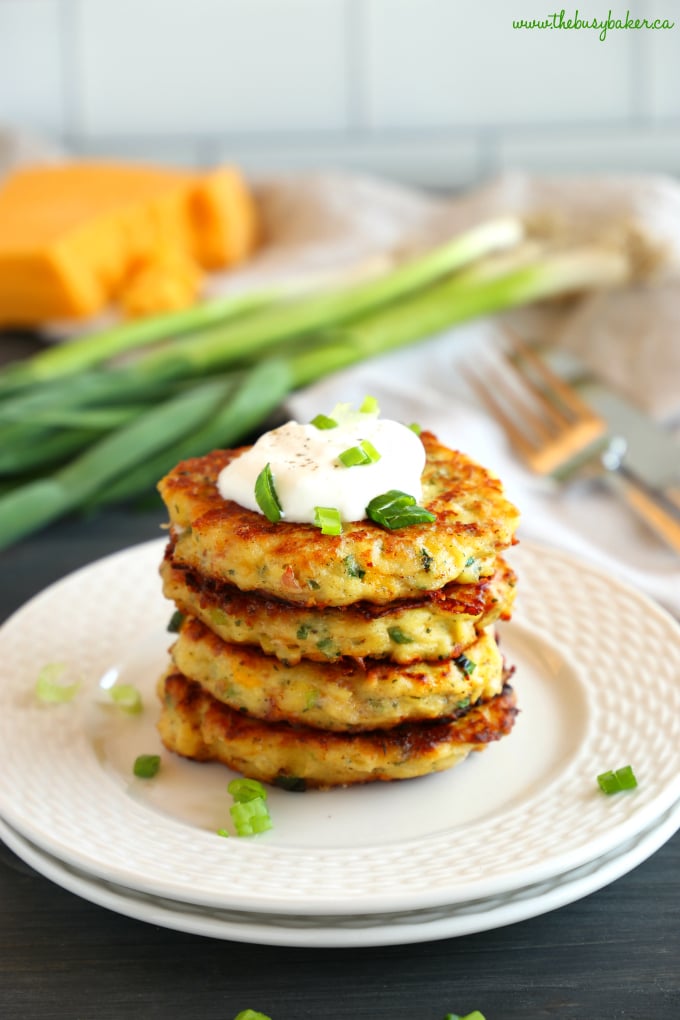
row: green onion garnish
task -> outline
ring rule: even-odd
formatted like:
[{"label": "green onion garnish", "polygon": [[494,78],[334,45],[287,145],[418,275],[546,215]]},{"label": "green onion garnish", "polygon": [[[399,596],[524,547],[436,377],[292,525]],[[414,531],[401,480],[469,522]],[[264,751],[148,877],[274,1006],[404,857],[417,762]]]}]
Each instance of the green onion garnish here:
[{"label": "green onion garnish", "polygon": [[234,1020],[271,1020],[271,1018],[260,1012],[250,1009],[246,1009],[238,1013]]},{"label": "green onion garnish", "polygon": [[367,464],[378,461],[381,455],[369,440],[362,440],[358,446],[349,448],[338,455],[338,460],[346,467],[358,466]]},{"label": "green onion garnish", "polygon": [[39,700],[46,703],[64,703],[73,699],[80,686],[79,682],[65,683],[64,678],[67,668],[65,664],[59,663],[51,663],[46,665],[41,669],[36,682],[35,693]]},{"label": "green onion garnish", "polygon": [[230,782],[228,786],[228,791],[236,802],[241,803],[245,803],[258,798],[266,800],[267,796],[267,792],[263,785],[257,780],[246,778],[238,778]]},{"label": "green onion garnish", "polygon": [[371,396],[366,396],[363,401],[359,409],[361,414],[372,414],[376,415],[379,414],[379,407],[377,399]]},{"label": "green onion garnish", "polygon": [[476,1010],[464,1016],[460,1016],[459,1014],[454,1014],[450,1013],[445,1016],[444,1020],[485,1020],[485,1018],[481,1012]]},{"label": "green onion garnish", "polygon": [[361,579],[366,575],[366,569],[362,567],[353,554],[349,554],[343,560],[347,574],[351,577]]},{"label": "green onion garnish", "polygon": [[476,667],[476,663],[463,654],[461,654],[453,660],[457,667],[464,673],[469,676],[473,673]]},{"label": "green onion garnish", "polygon": [[282,508],[277,495],[269,462],[259,474],[255,484],[255,497],[258,505],[267,519],[272,523],[276,523],[281,520],[282,514]]},{"label": "green onion garnish", "polygon": [[408,428],[412,431],[417,435],[420,436],[422,432],[422,427],[418,422],[413,422],[408,425]]},{"label": "green onion garnish", "polygon": [[145,779],[153,778],[159,771],[161,760],[159,755],[144,754],[136,757],[133,766],[133,772],[135,776]]},{"label": "green onion garnish", "polygon": [[392,641],[398,644],[405,644],[412,643],[413,639],[402,631],[399,626],[388,627],[388,635]]},{"label": "green onion garnish", "polygon": [[266,803],[262,797],[259,796],[249,800],[233,804],[230,809],[230,813],[235,825],[237,835],[241,837],[253,835],[264,832],[272,828],[272,823]]},{"label": "green onion garnish", "polygon": [[142,699],[139,690],[131,684],[120,684],[114,686],[109,689],[108,693],[111,700],[116,706],[131,714],[139,714],[142,710]]},{"label": "green onion garnish", "polygon": [[430,523],[436,519],[436,515],[417,504],[414,497],[398,490],[391,490],[373,498],[366,507],[367,516],[376,523],[380,524],[392,530],[415,524]]},{"label": "green onion garnish", "polygon": [[331,535],[340,535],[342,532],[342,525],[339,511],[335,508],[323,507],[318,506],[314,508],[314,525],[321,529],[322,534]]},{"label": "green onion garnish", "polygon": [[304,778],[286,775],[278,775],[273,781],[274,785],[290,792],[304,792],[306,789],[306,782]]},{"label": "green onion garnish", "polygon": [[318,414],[312,419],[311,424],[320,430],[329,430],[338,427],[338,422],[333,418],[323,414]]},{"label": "green onion garnish", "polygon": [[167,631],[171,633],[178,633],[184,620],[184,615],[181,611],[177,610],[172,614],[167,626]]},{"label": "green onion garnish", "polygon": [[611,771],[607,771],[597,776],[597,781],[600,788],[605,794],[610,795],[626,789],[634,789],[638,784],[631,765],[627,765],[617,770]]}]

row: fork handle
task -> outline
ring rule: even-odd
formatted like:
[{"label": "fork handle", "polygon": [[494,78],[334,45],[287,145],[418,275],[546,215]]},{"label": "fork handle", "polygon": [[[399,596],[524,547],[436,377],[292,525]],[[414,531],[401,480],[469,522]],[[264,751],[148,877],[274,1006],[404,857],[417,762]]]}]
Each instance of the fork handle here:
[{"label": "fork handle", "polygon": [[606,471],[605,478],[625,500],[628,504],[649,527],[673,549],[680,555],[680,515],[672,503],[665,507],[663,497],[656,494],[622,466]]}]

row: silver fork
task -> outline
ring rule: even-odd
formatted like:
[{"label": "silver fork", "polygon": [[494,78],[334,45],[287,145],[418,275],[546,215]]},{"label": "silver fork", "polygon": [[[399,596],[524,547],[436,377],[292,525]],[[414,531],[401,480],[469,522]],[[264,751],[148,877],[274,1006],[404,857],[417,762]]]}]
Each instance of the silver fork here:
[{"label": "silver fork", "polygon": [[469,369],[465,371],[466,379],[495,419],[502,425],[513,447],[523,461],[537,474],[568,478],[579,467],[595,468],[627,502],[630,507],[674,550],[680,554],[680,509],[669,499],[649,488],[629,473],[625,464],[625,439],[607,436],[607,425],[568,384],[558,376],[516,335],[507,330],[505,346],[499,351],[500,360],[495,368],[486,367],[484,381]]}]

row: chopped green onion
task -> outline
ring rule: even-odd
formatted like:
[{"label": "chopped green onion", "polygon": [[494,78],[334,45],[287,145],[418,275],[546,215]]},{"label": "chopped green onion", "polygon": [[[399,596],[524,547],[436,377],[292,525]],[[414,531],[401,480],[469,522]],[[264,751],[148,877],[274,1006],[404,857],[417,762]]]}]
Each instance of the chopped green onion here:
[{"label": "chopped green onion", "polygon": [[370,441],[366,440],[362,440],[358,446],[349,448],[338,455],[338,459],[345,467],[359,466],[378,461],[381,456]]},{"label": "chopped green onion", "polygon": [[338,536],[342,533],[342,524],[339,511],[335,508],[323,507],[318,506],[314,508],[314,525],[321,529],[322,534]]},{"label": "chopped green onion", "polygon": [[177,610],[172,614],[167,626],[167,631],[171,633],[178,633],[184,620],[184,615],[181,611]]},{"label": "chopped green onion", "polygon": [[257,780],[246,778],[238,778],[230,782],[228,786],[228,791],[236,802],[241,803],[245,803],[258,798],[266,800],[267,796],[267,792],[264,786]]},{"label": "chopped green onion", "polygon": [[281,520],[282,514],[282,508],[277,495],[270,464],[268,463],[259,474],[255,484],[255,497],[258,505],[267,519],[272,523],[276,523]]},{"label": "chopped green onion", "polygon": [[135,776],[146,779],[153,778],[159,771],[161,760],[159,755],[142,754],[135,759],[133,766],[133,772]]},{"label": "chopped green onion", "polygon": [[607,771],[597,776],[597,781],[600,788],[605,794],[610,795],[626,789],[632,789],[638,786],[637,781],[631,766],[628,765],[614,771]]},{"label": "chopped green onion", "polygon": [[459,1014],[454,1014],[450,1013],[445,1016],[444,1020],[485,1020],[485,1018],[481,1012],[476,1010],[464,1016],[460,1016]]},{"label": "chopped green onion", "polygon": [[361,566],[353,554],[349,554],[343,560],[347,574],[351,577],[361,579],[366,575],[366,569]]},{"label": "chopped green onion", "polygon": [[139,690],[134,686],[130,684],[120,684],[114,686],[109,689],[108,693],[111,700],[116,706],[131,714],[137,714],[141,712],[142,708],[142,699]]},{"label": "chopped green onion", "polygon": [[366,507],[367,516],[376,523],[380,524],[392,530],[414,524],[431,523],[436,519],[436,515],[416,504],[414,497],[398,490],[391,490],[373,498]]},{"label": "chopped green onion", "polygon": [[388,627],[388,635],[392,641],[398,644],[405,644],[412,643],[413,639],[402,631],[399,626]]},{"label": "chopped green onion", "polygon": [[49,663],[42,668],[37,678],[35,692],[39,700],[48,703],[64,703],[72,700],[80,687],[79,682],[65,683],[64,678],[67,668],[65,664],[59,663]]},{"label": "chopped green onion", "polygon": [[246,1009],[238,1013],[234,1020],[271,1020],[271,1018],[260,1012],[250,1009]]},{"label": "chopped green onion", "polygon": [[424,547],[420,549],[421,555],[421,559],[424,571],[429,572],[434,561],[433,557]]},{"label": "chopped green onion", "polygon": [[263,797],[259,796],[246,801],[239,801],[231,806],[230,813],[235,825],[237,835],[242,837],[253,835],[264,832],[272,828],[272,823],[266,803]]},{"label": "chopped green onion", "polygon": [[457,667],[469,677],[474,671],[476,667],[476,663],[471,660],[465,655],[461,654],[453,660]]},{"label": "chopped green onion", "polygon": [[379,407],[377,399],[371,396],[366,396],[363,401],[359,409],[361,414],[370,414],[375,415],[379,414]]},{"label": "chopped green onion", "polygon": [[319,414],[312,419],[311,424],[320,430],[329,430],[338,427],[338,422],[333,418],[323,414]]},{"label": "chopped green onion", "polygon": [[228,830],[223,828],[219,828],[221,829],[218,829],[216,834],[222,837],[226,838],[230,838],[230,834]]},{"label": "chopped green onion", "polygon": [[304,778],[285,775],[278,775],[273,781],[274,785],[290,792],[304,792],[306,789],[306,782]]},{"label": "chopped green onion", "polygon": [[422,432],[422,427],[418,422],[413,422],[408,425],[408,428],[412,431],[417,435],[420,436]]}]

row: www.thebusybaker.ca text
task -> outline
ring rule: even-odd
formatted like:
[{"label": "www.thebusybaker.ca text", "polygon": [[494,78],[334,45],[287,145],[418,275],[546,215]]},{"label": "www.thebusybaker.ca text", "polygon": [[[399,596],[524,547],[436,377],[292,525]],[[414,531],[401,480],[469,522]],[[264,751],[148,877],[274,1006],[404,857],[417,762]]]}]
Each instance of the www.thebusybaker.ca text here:
[{"label": "www.thebusybaker.ca text", "polygon": [[636,30],[648,29],[653,30],[668,30],[674,28],[675,22],[667,19],[658,18],[654,19],[632,17],[628,9],[624,18],[614,17],[610,9],[606,19],[588,18],[581,18],[577,8],[573,17],[567,17],[564,8],[559,12],[555,12],[541,19],[513,19],[513,29],[537,29],[541,30],[560,29],[566,30],[583,29],[595,30],[599,32],[599,40],[605,41],[608,31],[629,29]]}]

